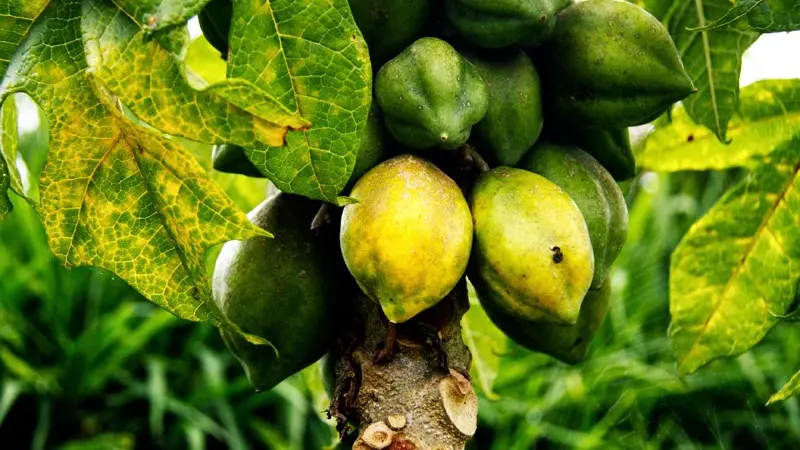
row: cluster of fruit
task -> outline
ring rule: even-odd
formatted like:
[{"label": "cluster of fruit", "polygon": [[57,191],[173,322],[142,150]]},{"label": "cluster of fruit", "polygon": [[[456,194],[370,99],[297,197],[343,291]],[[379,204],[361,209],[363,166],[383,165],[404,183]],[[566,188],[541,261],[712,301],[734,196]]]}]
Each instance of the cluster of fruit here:
[{"label": "cluster of fruit", "polygon": [[[466,274],[488,315],[508,336],[524,346],[570,363],[582,360],[609,307],[608,269],[620,252],[627,236],[627,209],[617,181],[631,178],[636,170],[626,128],[649,122],[695,89],[663,24],[636,5],[618,0],[591,0],[573,4],[568,0],[432,0],[350,0],[353,15],[368,44],[373,65],[382,64],[375,78],[375,97],[348,190],[357,203],[344,206],[337,241],[321,237],[308,228],[320,204],[298,196],[278,194],[258,206],[249,216],[253,223],[272,232],[276,238],[227,243],[218,259],[214,277],[214,297],[226,314],[244,330],[270,340],[281,351],[278,359],[270,348],[254,346],[224,330],[223,335],[257,389],[266,389],[323,356],[334,340],[337,313],[341,311],[343,265],[367,297],[379,303],[389,321],[400,324],[439,303]],[[488,166],[468,185],[459,185],[432,161],[465,148],[486,160]],[[260,176],[236,146],[217,146],[212,157],[217,170]],[[223,1],[214,0],[200,17],[205,34],[225,56],[227,31],[211,23]]]}]

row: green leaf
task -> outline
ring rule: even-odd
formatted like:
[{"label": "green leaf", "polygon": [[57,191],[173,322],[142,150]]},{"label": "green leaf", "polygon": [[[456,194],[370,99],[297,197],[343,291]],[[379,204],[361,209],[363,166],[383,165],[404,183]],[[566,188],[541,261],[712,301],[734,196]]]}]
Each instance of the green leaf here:
[{"label": "green leaf", "polygon": [[197,15],[209,0],[113,0],[116,5],[136,21],[146,25],[147,30],[151,31],[155,31],[178,25],[183,25],[194,16]]},{"label": "green leaf", "polygon": [[[63,0],[48,9],[31,31],[31,35],[16,54],[8,74],[0,86],[0,102],[14,92],[25,91],[45,110],[50,128],[50,151],[41,179],[41,205],[39,211],[46,229],[51,250],[67,267],[83,265],[105,268],[117,274],[153,302],[184,319],[205,321],[239,332],[238,327],[226,319],[213,300],[204,265],[204,254],[207,248],[225,241],[267,234],[250,223],[242,212],[207,176],[204,170],[182,145],[125,116],[117,99],[87,66],[80,30],[82,9],[80,0]],[[106,34],[114,35],[121,31],[107,23]],[[265,343],[264,339],[248,336],[254,342]],[[96,40],[86,45],[96,47]]]},{"label": "green leaf", "polygon": [[743,52],[758,38],[758,33],[738,30],[719,30],[699,32],[690,29],[704,26],[710,21],[723,15],[730,7],[728,0],[679,0],[667,20],[668,28],[682,57],[686,69],[698,90],[697,93],[684,99],[683,103],[690,118],[696,123],[706,126],[722,141],[727,141],[728,123],[737,108],[739,89],[739,78]]},{"label": "green leaf", "polygon": [[371,101],[372,77],[367,47],[352,17],[347,0],[310,0],[303,2],[291,0],[241,0],[234,3],[228,71],[228,77],[241,77],[270,92],[287,104],[297,108],[312,125],[308,130],[291,132],[286,136],[287,145],[283,147],[259,148],[244,147],[248,157],[279,189],[333,202],[344,187],[354,166],[358,147],[364,130]]},{"label": "green leaf", "polygon": [[637,156],[637,162],[643,169],[664,172],[692,170],[716,170],[750,165],[757,158],[774,150],[780,144],[800,132],[800,79],[786,80],[764,80],[745,87],[741,92],[741,102],[738,115],[731,121],[728,133],[731,142],[727,145],[721,142],[706,128],[693,123],[685,109],[679,108],[673,111],[671,123],[657,128],[647,139],[644,149]]},{"label": "green leaf", "polygon": [[[346,0],[312,0],[308,2],[243,0],[235,3],[227,78],[197,91],[188,84],[194,75],[176,62],[184,52],[181,42],[147,41],[140,27],[103,2],[95,2],[88,15],[89,62],[112,92],[143,121],[165,133],[207,143],[233,143],[244,147],[250,160],[282,191],[333,202],[344,187],[352,170],[371,101],[371,70],[366,46],[351,16]],[[169,38],[181,41],[177,29]],[[109,25],[118,32],[104,33]],[[144,89],[152,93],[148,98],[141,95]]]},{"label": "green leaf", "polygon": [[3,24],[0,28],[0,80],[4,76],[11,60],[12,56],[20,44],[27,36],[34,22],[43,11],[45,7],[49,4],[49,0],[5,0],[0,6],[0,15]]},{"label": "green leaf", "polygon": [[12,204],[7,192],[10,185],[10,176],[5,159],[0,154],[0,222],[10,213],[13,208]]},{"label": "green leaf", "polygon": [[795,238],[800,221],[800,137],[785,143],[745,179],[729,191],[706,215],[692,226],[672,255],[670,271],[670,310],[672,318],[670,336],[680,375],[689,374],[715,359],[737,355],[749,349],[760,341],[792,303],[800,274],[800,241]]},{"label": "green leaf", "polygon": [[476,293],[472,284],[468,282],[468,292],[470,304],[470,308],[462,319],[462,336],[472,355],[472,365],[471,372],[485,396],[491,399],[499,398],[493,391],[493,387],[500,364],[500,355],[505,352],[507,344],[507,338],[503,332],[495,326],[481,306]]},{"label": "green leaf", "polygon": [[732,8],[721,17],[701,29],[707,30],[726,29],[752,30],[764,33],[781,32],[787,32],[800,29],[800,2],[796,0],[739,0]]},{"label": "green leaf", "polygon": [[11,200],[8,196],[9,189],[33,205],[36,203],[28,196],[17,168],[18,150],[18,113],[15,100],[13,95],[0,105],[0,221],[12,210]]},{"label": "green leaf", "polygon": [[[245,146],[282,145],[287,130],[307,127],[309,123],[300,116],[296,109],[290,110],[275,97],[257,88],[246,79],[230,79],[211,85],[204,85],[200,78],[183,72],[184,66],[175,59],[183,57],[165,49],[162,45],[167,42],[182,53],[190,44],[185,30],[176,29],[159,41],[146,39],[141,28],[110,3],[99,0],[86,0],[84,4],[81,25],[88,64],[94,76],[103,82],[114,95],[142,121],[167,134],[205,143],[218,143],[231,142]],[[197,91],[187,80],[189,76],[203,88]]]},{"label": "green leaf", "polygon": [[769,405],[781,401],[785,400],[800,393],[800,370],[792,376],[792,377],[781,389],[770,397],[766,405]]}]

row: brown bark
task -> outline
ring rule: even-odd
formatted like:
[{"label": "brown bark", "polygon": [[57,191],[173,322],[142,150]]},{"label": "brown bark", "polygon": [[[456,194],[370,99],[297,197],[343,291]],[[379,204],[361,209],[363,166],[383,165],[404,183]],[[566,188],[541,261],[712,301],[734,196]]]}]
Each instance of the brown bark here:
[{"label": "brown bark", "polygon": [[[361,295],[355,305],[356,313],[333,354],[336,376],[335,390],[329,413],[337,418],[341,432],[346,432],[346,421],[357,426],[358,434],[352,448],[356,450],[386,449],[399,450],[460,450],[475,432],[477,423],[477,398],[469,379],[471,356],[461,337],[460,319],[468,308],[466,284],[463,279],[452,292],[436,306],[393,329],[376,303]],[[393,341],[393,349],[384,345]]]}]

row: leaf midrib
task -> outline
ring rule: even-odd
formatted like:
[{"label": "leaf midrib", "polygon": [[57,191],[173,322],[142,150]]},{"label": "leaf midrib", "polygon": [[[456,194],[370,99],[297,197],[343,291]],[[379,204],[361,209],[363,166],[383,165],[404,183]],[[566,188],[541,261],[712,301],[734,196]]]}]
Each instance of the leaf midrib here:
[{"label": "leaf midrib", "polygon": [[800,168],[800,161],[794,167],[778,197],[767,213],[750,241],[740,262],[734,269],[712,310],[688,351],[683,358],[678,367],[678,372],[682,374],[684,365],[694,353],[700,340],[703,336],[711,320],[718,312],[729,290],[733,284],[733,280],[737,279],[750,256],[756,244],[777,210],[779,205],[783,202],[788,192],[792,190]]}]

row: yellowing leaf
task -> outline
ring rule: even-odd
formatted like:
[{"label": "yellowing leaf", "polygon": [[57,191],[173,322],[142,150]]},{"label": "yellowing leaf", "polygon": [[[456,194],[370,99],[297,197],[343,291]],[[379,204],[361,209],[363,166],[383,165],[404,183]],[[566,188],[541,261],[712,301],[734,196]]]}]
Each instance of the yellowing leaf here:
[{"label": "yellowing leaf", "polygon": [[[333,202],[344,187],[354,166],[359,142],[364,131],[371,99],[371,68],[366,45],[352,17],[347,0],[241,0],[234,2],[227,78],[208,86],[200,93],[191,88],[185,78],[192,76],[175,61],[184,46],[176,30],[164,30],[155,41],[142,40],[148,24],[136,24],[106,2],[95,0],[84,21],[85,34],[99,45],[89,55],[90,63],[113,92],[142,120],[166,133],[208,143],[232,143],[243,147],[253,164],[282,191]],[[142,88],[149,88],[150,97],[142,96]],[[251,114],[240,122],[236,118],[243,113]],[[109,25],[118,32],[107,33]]]},{"label": "yellowing leaf", "polygon": [[766,404],[769,405],[781,401],[785,400],[800,393],[800,372],[796,372],[792,377],[779,391],[771,396]]},{"label": "yellowing leaf", "polygon": [[729,0],[681,0],[674,2],[670,16],[666,19],[669,30],[681,55],[684,65],[698,92],[682,100],[687,112],[693,121],[708,128],[722,141],[728,141],[727,130],[729,121],[737,109],[742,55],[758,36],[757,32],[734,30],[716,30],[712,32],[699,32],[690,29],[704,26],[709,22],[723,15],[730,7]]},{"label": "yellowing leaf", "polygon": [[[289,109],[273,96],[257,89],[249,81],[242,79],[231,79],[224,82],[206,86],[201,91],[190,86],[175,55],[166,50],[157,40],[146,39],[140,27],[108,2],[101,0],[85,1],[81,25],[86,51],[86,58],[94,76],[103,82],[138,118],[165,133],[207,143],[223,143],[228,141],[250,146],[283,145],[285,135],[288,129],[301,129],[309,126],[309,122],[302,118],[296,108]],[[188,40],[184,30],[175,30],[168,37],[177,40],[176,47],[182,47],[182,38]]]},{"label": "yellowing leaf", "polygon": [[703,126],[694,124],[682,107],[673,112],[671,123],[657,128],[647,139],[645,147],[637,156],[637,161],[643,169],[664,172],[675,171],[721,169],[748,165],[773,150],[800,131],[800,79],[788,80],[765,80],[753,84],[741,90],[741,103],[738,115],[732,120],[728,129],[728,136],[731,140],[730,144],[721,143],[712,132]]},{"label": "yellowing leaf", "polygon": [[27,36],[34,22],[39,16],[48,4],[50,0],[5,0],[0,5],[0,16],[2,19],[2,26],[0,26],[0,80],[4,76],[13,55],[18,46]]},{"label": "yellowing leaf", "polygon": [[[81,35],[81,0],[64,0],[49,8],[35,26],[14,60],[0,90],[0,101],[17,91],[27,92],[45,111],[50,128],[50,151],[41,178],[41,204],[39,208],[53,253],[67,266],[86,265],[100,267],[114,272],[156,304],[185,319],[207,321],[239,332],[238,327],[226,319],[213,300],[204,265],[204,253],[211,246],[229,240],[247,238],[265,233],[250,223],[246,217],[208,176],[186,149],[178,143],[123,115],[119,101],[98,78],[88,71]],[[107,28],[106,33],[114,34],[119,29]],[[263,339],[251,336],[252,341],[264,343]]]},{"label": "yellowing leaf", "polygon": [[783,145],[771,155],[771,159],[752,171],[748,177],[732,189],[700,220],[693,225],[672,256],[670,271],[670,310],[672,318],[670,335],[680,374],[689,374],[715,359],[740,354],[759,342],[791,304],[800,275],[800,242],[795,238],[800,221],[800,140],[795,139]]}]

